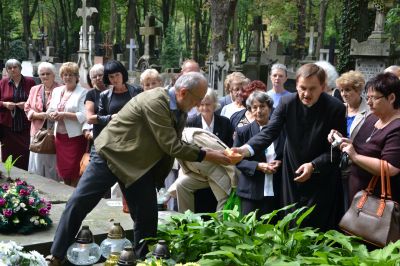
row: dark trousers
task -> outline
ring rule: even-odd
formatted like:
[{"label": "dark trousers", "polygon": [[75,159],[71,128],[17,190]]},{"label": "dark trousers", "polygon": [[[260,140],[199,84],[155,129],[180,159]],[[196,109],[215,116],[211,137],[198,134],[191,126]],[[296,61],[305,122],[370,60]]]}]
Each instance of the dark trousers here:
[{"label": "dark trousers", "polygon": [[[77,187],[68,201],[59,223],[51,250],[51,254],[60,258],[64,258],[68,248],[74,241],[74,239],[80,228],[82,222],[88,213],[91,212],[105,194],[115,182],[119,182],[118,178],[111,172],[106,163],[98,154],[91,154],[93,155],[87,168],[80,180]],[[139,258],[144,258],[148,251],[147,242],[143,241],[139,245],[139,241],[144,238],[156,236],[158,218],[157,203],[154,179],[151,175],[153,169],[158,166],[157,163],[154,167],[133,184],[126,188],[120,183],[122,191],[126,198],[131,213],[131,217],[134,222],[134,246],[136,254]]]}]

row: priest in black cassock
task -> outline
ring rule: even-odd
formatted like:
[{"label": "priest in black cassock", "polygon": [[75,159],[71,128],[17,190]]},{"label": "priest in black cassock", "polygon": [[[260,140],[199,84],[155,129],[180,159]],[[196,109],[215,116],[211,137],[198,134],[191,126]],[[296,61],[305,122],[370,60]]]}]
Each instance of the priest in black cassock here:
[{"label": "priest in black cassock", "polygon": [[278,137],[282,130],[286,131],[287,136],[283,154],[282,173],[282,188],[283,206],[293,203],[297,203],[296,207],[316,205],[315,209],[307,219],[303,221],[302,226],[313,226],[325,231],[336,226],[340,215],[337,208],[342,196],[339,190],[340,171],[338,165],[340,158],[340,153],[338,149],[333,149],[333,155],[327,137],[331,129],[335,129],[345,135],[346,130],[345,107],[340,101],[324,92],[326,84],[326,74],[324,70],[315,64],[307,64],[298,69],[296,79],[298,92],[282,97],[280,103],[274,112],[267,127],[241,147],[232,149],[247,156],[262,152]]}]

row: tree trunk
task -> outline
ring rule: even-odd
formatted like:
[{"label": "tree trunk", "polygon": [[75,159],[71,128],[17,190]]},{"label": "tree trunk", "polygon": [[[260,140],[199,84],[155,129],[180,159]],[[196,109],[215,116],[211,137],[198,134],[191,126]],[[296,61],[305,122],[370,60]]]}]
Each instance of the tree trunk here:
[{"label": "tree trunk", "polygon": [[294,54],[295,58],[299,59],[303,59],[304,55],[305,55],[304,51],[305,47],[305,26],[306,6],[306,0],[297,0],[298,18],[297,30],[297,34],[295,44]]},{"label": "tree trunk", "polygon": [[326,12],[329,4],[329,0],[321,0],[320,5],[319,13],[318,30],[318,36],[316,45],[316,49],[315,54],[317,59],[319,59],[320,49],[323,48],[323,43],[325,31],[326,19]]},{"label": "tree trunk", "polygon": [[128,8],[126,20],[125,33],[125,43],[128,44],[131,38],[135,39],[135,31],[137,30],[136,17],[136,13],[137,13],[136,9],[137,1],[135,0],[129,0],[128,3]]},{"label": "tree trunk", "polygon": [[109,34],[111,42],[112,43],[114,43],[115,32],[116,24],[116,15],[117,17],[116,10],[116,5],[114,0],[110,0],[110,12],[111,10],[110,19]]},{"label": "tree trunk", "polygon": [[64,27],[64,40],[62,41],[66,42],[64,44],[65,48],[63,57],[64,61],[68,61],[68,56],[70,53],[69,39],[68,26],[68,22],[65,5],[64,6],[64,1],[60,0],[59,0],[61,12],[63,23],[62,23]]},{"label": "tree trunk", "polygon": [[23,0],[22,5],[22,11],[23,31],[23,37],[26,47],[26,51],[28,55],[28,46],[32,37],[31,28],[31,23],[34,16],[36,12],[38,5],[38,0],[35,0],[32,7],[32,10],[30,10],[29,0]]},{"label": "tree trunk", "polygon": [[236,7],[237,0],[210,0],[211,8],[210,6],[211,18],[212,37],[211,44],[211,55],[216,59],[219,52],[225,52],[226,54],[227,49],[229,22],[230,24],[230,13],[231,9]]},{"label": "tree trunk", "polygon": [[4,17],[3,6],[3,2],[4,1],[0,0],[0,24],[1,28],[0,32],[1,46],[0,56],[3,58],[5,56],[6,44],[5,46],[6,37],[4,23]]}]

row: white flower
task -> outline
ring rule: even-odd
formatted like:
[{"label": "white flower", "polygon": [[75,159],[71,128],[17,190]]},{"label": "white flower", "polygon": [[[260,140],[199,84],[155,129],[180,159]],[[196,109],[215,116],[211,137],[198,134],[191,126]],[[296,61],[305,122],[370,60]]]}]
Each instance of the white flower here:
[{"label": "white flower", "polygon": [[0,242],[0,266],[21,265],[23,260],[29,261],[29,266],[46,266],[47,264],[43,256],[36,251],[32,251],[29,253],[22,251],[23,247],[19,246],[13,241],[6,242]]}]

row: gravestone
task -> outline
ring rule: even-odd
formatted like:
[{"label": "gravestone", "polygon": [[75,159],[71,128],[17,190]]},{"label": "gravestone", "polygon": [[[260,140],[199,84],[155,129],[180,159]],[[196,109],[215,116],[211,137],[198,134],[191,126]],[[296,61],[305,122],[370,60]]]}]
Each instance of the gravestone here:
[{"label": "gravestone", "polygon": [[156,27],[155,17],[150,12],[145,19],[145,23],[144,27],[140,27],[140,35],[144,37],[144,53],[139,59],[137,63],[137,67],[141,72],[148,68],[152,65],[156,65],[152,67],[157,69],[158,61],[158,54],[156,51],[155,46],[156,40],[156,36],[160,35],[160,27]]},{"label": "gravestone", "polygon": [[213,65],[213,71],[212,71],[214,79],[212,80],[213,82],[210,87],[218,91],[217,92],[217,93],[219,97],[225,96],[224,95],[224,83],[225,79],[228,74],[229,66],[229,61],[225,59],[225,53],[221,51],[221,52],[218,53],[218,60],[214,61],[213,62],[212,67]]},{"label": "gravestone", "polygon": [[[37,231],[28,236],[23,234],[0,234],[0,241],[14,241],[25,248],[23,250],[30,251],[35,250],[45,256],[50,254],[50,248],[53,241],[56,230],[61,218],[61,215],[65,208],[66,203],[74,191],[74,188],[35,174],[31,174],[26,171],[13,167],[11,171],[11,176],[13,179],[18,178],[34,186],[38,193],[52,204],[49,217],[52,219],[53,223],[48,230]],[[93,234],[94,240],[98,245],[106,238],[109,230],[114,222],[119,222],[124,229],[128,239],[133,241],[133,223],[129,214],[123,212],[121,199],[102,199],[99,203],[84,220],[82,225],[88,225]],[[177,213],[172,211],[158,211],[158,223],[165,223],[169,216]],[[4,166],[1,164],[0,169],[4,174],[5,171]],[[3,179],[0,179],[0,185],[7,180]],[[65,265],[72,265],[67,263]]]},{"label": "gravestone", "polygon": [[60,59],[56,56],[55,55],[55,50],[54,46],[47,46],[45,55],[41,57],[41,61],[44,62],[48,62],[53,63],[60,62]]},{"label": "gravestone", "polygon": [[21,74],[24,76],[29,77],[33,77],[33,66],[31,61],[22,61],[21,65],[22,67]]},{"label": "gravestone", "polygon": [[306,61],[315,61],[316,59],[314,52],[314,38],[317,38],[318,36],[318,32],[314,32],[314,26],[310,26],[310,32],[306,33],[306,37],[310,38],[309,39],[308,56],[307,54]]},{"label": "gravestone", "polygon": [[261,57],[261,41],[263,33],[266,29],[266,25],[262,24],[262,20],[261,16],[255,16],[253,19],[253,24],[250,28],[252,31],[252,39],[249,52],[249,56],[246,63],[243,66],[243,74],[251,80],[260,80],[266,83],[267,79],[266,73],[268,73],[268,65],[260,61]]},{"label": "gravestone", "polygon": [[92,61],[89,55],[88,33],[87,18],[89,17],[94,13],[98,13],[97,9],[93,7],[86,7],[86,0],[82,0],[82,8],[77,8],[76,14],[78,17],[82,17],[83,22],[79,32],[80,38],[80,44],[78,54],[78,58],[77,63],[79,67],[79,74],[81,78],[79,80],[80,85],[86,88],[89,88],[86,77],[88,76],[89,69],[92,65]]},{"label": "gravestone", "polygon": [[375,26],[373,31],[366,41],[360,42],[354,39],[351,40],[351,44],[350,55],[354,56],[356,60],[356,69],[364,74],[366,81],[384,70],[390,64],[391,60],[394,55],[394,49],[393,45],[390,40],[386,35],[384,31],[384,23],[385,19],[384,8],[376,4],[375,9],[376,9]]},{"label": "gravestone", "polygon": [[137,47],[134,41],[135,40],[131,38],[130,41],[130,43],[126,45],[126,48],[129,49],[129,71],[134,71],[135,69],[136,60],[136,56],[135,52]]},{"label": "gravestone", "polygon": [[111,40],[110,36],[108,32],[106,32],[105,35],[105,39],[103,44],[100,44],[100,47],[105,51],[104,58],[105,56],[105,61],[109,61],[108,60],[113,58],[113,44]]},{"label": "gravestone", "polygon": [[212,57],[210,57],[208,61],[206,63],[208,67],[208,76],[207,74],[208,87],[215,89],[214,88],[214,70]]},{"label": "gravestone", "polygon": [[263,64],[270,65],[274,63],[280,63],[286,65],[290,64],[292,58],[288,55],[284,54],[284,45],[277,40],[275,39],[270,42],[270,43],[267,50],[266,51],[261,53],[261,57],[260,62]]}]

